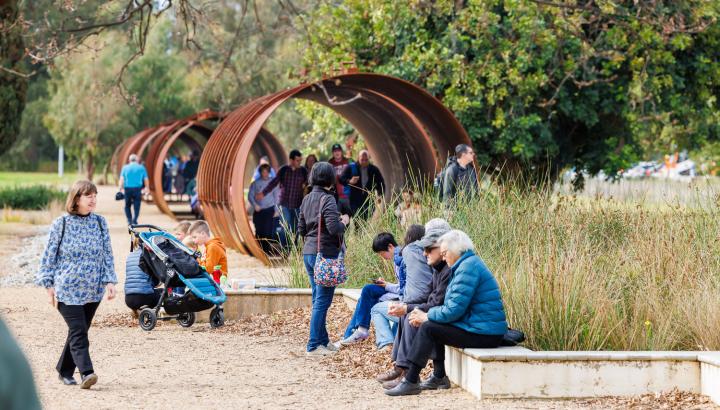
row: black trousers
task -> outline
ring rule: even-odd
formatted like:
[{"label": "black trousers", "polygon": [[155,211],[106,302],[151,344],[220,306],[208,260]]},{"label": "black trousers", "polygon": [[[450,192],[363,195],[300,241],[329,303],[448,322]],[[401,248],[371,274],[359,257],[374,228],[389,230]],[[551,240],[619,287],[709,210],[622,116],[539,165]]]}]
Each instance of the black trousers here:
[{"label": "black trousers", "polygon": [[259,240],[264,252],[269,253],[272,251],[273,245],[273,241],[276,240],[275,235],[275,219],[274,215],[275,211],[275,207],[269,207],[253,213],[253,222],[256,232],[256,238]]},{"label": "black trousers", "polygon": [[[406,369],[410,367],[410,363],[408,359],[409,352],[411,351],[414,341],[418,333],[420,328],[412,326],[409,322],[409,315],[405,315],[400,318],[391,356],[396,366],[401,367]],[[436,358],[434,350],[430,356],[431,360]]]},{"label": "black trousers", "polygon": [[153,308],[156,306],[164,290],[162,289],[154,289],[154,294],[125,294],[125,302],[127,306],[131,309],[136,310],[143,306],[147,306]]},{"label": "black trousers", "polygon": [[504,335],[484,335],[472,333],[448,324],[442,324],[434,322],[428,320],[420,326],[409,353],[407,359],[419,369],[421,369],[425,367],[429,358],[434,354],[433,362],[445,362],[445,345],[462,348],[494,348],[499,346]]},{"label": "black trousers", "polygon": [[67,305],[58,301],[58,310],[63,317],[68,327],[68,333],[65,345],[61,356],[56,367],[60,375],[67,377],[72,377],[77,367],[81,374],[86,374],[93,371],[93,367],[89,353],[89,345],[88,332],[93,318],[100,302],[95,302],[82,305]]}]

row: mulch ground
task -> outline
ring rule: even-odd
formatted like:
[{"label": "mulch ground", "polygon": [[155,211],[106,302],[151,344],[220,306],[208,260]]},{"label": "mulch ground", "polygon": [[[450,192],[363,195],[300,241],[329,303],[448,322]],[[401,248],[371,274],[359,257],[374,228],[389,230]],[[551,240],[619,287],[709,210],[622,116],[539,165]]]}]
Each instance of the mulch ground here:
[{"label": "mulch ground", "polygon": [[[270,314],[255,315],[239,320],[226,322],[225,326],[212,330],[206,326],[200,326],[194,331],[208,331],[253,336],[287,337],[299,346],[298,351],[303,350],[307,340],[311,308],[297,308]],[[330,377],[373,379],[379,374],[391,368],[390,352],[380,352],[376,349],[374,332],[371,330],[369,339],[356,345],[343,347],[340,351],[320,360],[333,370]],[[669,392],[650,394],[627,398],[604,398],[588,400],[580,403],[595,408],[599,407],[608,408],[645,410],[666,409],[674,410],[720,408],[712,403],[708,397],[697,394],[674,390]],[[327,327],[332,341],[340,340],[353,312],[347,307],[341,297],[336,297],[328,313]],[[137,327],[137,321],[128,314],[117,313],[103,316],[94,322],[93,327]],[[423,370],[423,377],[427,377],[431,371],[431,363]],[[162,322],[158,322],[158,326],[162,326]]]}]

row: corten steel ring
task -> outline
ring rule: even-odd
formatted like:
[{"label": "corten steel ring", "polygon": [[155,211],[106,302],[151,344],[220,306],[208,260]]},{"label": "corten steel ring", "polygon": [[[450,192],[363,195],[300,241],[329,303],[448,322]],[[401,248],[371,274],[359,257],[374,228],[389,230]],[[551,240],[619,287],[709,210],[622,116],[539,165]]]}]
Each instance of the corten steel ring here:
[{"label": "corten steel ring", "polygon": [[333,102],[329,102],[322,89],[315,84],[306,84],[255,99],[231,112],[215,130],[201,157],[198,178],[198,194],[207,220],[212,230],[233,248],[248,252],[269,265],[269,261],[255,239],[247,215],[244,194],[245,171],[251,149],[263,125],[278,106],[292,98],[308,99],[329,107],[347,120],[364,139],[374,163],[383,173],[389,192],[404,185],[409,176],[430,180],[456,145],[462,143],[470,145],[470,140],[465,130],[450,111],[431,95],[414,84],[388,76],[366,73],[351,73],[325,79],[321,82]]},{"label": "corten steel ring", "polygon": [[[207,110],[184,119],[171,121],[164,124],[141,131],[118,146],[111,160],[111,165],[117,180],[124,164],[128,162],[130,155],[134,153],[144,162],[148,170],[149,188],[153,202],[164,213],[176,219],[176,216],[165,199],[162,184],[163,162],[175,143],[179,140],[191,150],[201,152],[209,139],[215,126],[213,121],[221,121],[225,115]],[[284,148],[276,138],[264,129],[251,150],[256,160],[265,154],[269,157],[271,165],[277,169],[282,163],[285,156]]]}]

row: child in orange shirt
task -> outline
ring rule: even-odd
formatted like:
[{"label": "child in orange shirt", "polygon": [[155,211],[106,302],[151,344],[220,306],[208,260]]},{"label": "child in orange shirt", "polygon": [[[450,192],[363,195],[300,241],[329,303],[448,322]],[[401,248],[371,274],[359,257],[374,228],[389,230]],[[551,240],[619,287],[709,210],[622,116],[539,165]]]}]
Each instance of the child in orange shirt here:
[{"label": "child in orange shirt", "polygon": [[188,231],[188,235],[192,237],[195,242],[198,246],[204,246],[203,255],[199,262],[209,274],[214,271],[214,267],[220,265],[222,273],[228,275],[226,250],[224,244],[221,239],[211,236],[209,227],[206,222],[201,220],[193,223]]}]

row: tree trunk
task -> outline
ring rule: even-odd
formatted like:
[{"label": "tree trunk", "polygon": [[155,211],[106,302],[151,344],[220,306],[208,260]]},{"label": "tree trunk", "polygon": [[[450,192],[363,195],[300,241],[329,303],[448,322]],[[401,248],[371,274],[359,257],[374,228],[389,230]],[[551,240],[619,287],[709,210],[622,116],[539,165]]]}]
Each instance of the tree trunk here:
[{"label": "tree trunk", "polygon": [[22,114],[25,105],[27,86],[27,80],[22,73],[24,71],[21,67],[24,54],[24,45],[22,37],[22,24],[16,24],[19,17],[18,4],[17,0],[0,0],[0,66],[4,69],[0,69],[0,154],[6,152],[14,143],[19,132]]},{"label": "tree trunk", "polygon": [[95,168],[94,157],[92,152],[88,150],[87,154],[86,171],[87,180],[92,181],[93,179]]}]

